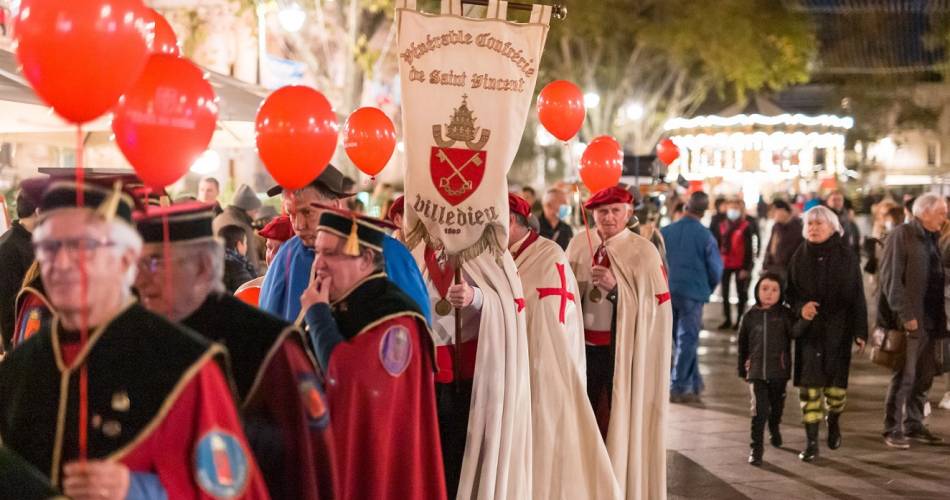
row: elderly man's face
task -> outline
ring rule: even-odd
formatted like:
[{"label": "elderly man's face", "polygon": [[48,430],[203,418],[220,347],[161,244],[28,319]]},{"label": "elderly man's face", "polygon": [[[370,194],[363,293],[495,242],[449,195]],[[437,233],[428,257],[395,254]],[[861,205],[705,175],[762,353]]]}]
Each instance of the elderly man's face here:
[{"label": "elderly man's face", "polygon": [[626,228],[626,225],[630,218],[632,208],[629,204],[623,203],[615,203],[613,204],[605,205],[594,209],[594,219],[596,227],[598,231],[604,240],[608,239],[618,234]]},{"label": "elderly man's face", "polygon": [[[146,244],[138,263],[139,269],[135,284],[142,304],[150,311],[176,321],[183,320],[205,300],[208,287],[195,287],[194,284],[209,279],[210,273],[205,268],[208,264],[190,254],[183,252],[172,244],[170,260],[166,262],[161,244]],[[166,287],[166,272],[171,280]]]},{"label": "elderly man's face", "polygon": [[946,202],[941,200],[918,217],[922,224],[928,231],[935,232],[940,230],[943,224],[947,219],[948,208]]},{"label": "elderly man's face", "polygon": [[328,200],[322,197],[315,188],[305,188],[294,192],[292,196],[284,194],[283,205],[286,212],[290,215],[294,231],[306,247],[313,248],[315,244],[320,216],[323,210],[312,206],[312,203],[320,203],[337,207],[341,207],[341,200]]},{"label": "elderly man's face", "polygon": [[332,233],[319,231],[315,241],[315,258],[313,266],[313,271],[317,279],[331,278],[331,285],[329,291],[329,297],[331,301],[341,298],[343,294],[352,289],[359,281],[372,274],[374,269],[371,260],[366,253],[358,257],[346,255],[343,251],[344,239]]},{"label": "elderly man's face", "polygon": [[[101,318],[103,308],[115,306],[122,295],[127,293],[125,277],[135,263],[135,253],[128,249],[116,246],[116,242],[109,240],[109,227],[86,209],[65,209],[49,214],[42,224],[34,244],[45,291],[53,306],[64,315],[85,314],[87,318]],[[86,272],[86,292],[84,297],[81,288],[81,266]]]}]

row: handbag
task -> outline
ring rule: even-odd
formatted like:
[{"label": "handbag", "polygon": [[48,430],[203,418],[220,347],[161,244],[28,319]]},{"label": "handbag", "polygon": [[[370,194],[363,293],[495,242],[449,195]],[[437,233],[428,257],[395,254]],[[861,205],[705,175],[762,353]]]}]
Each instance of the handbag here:
[{"label": "handbag", "polygon": [[875,364],[889,368],[893,370],[900,365],[903,361],[906,348],[906,332],[899,330],[888,329],[877,327],[872,333],[869,340],[870,348],[869,356],[871,361]]}]

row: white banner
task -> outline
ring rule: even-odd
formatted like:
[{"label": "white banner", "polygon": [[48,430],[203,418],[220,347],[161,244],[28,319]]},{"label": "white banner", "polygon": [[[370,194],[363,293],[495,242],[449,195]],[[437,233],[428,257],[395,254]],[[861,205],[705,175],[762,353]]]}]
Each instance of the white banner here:
[{"label": "white banner", "polygon": [[489,249],[501,251],[506,247],[508,221],[507,174],[519,146],[532,100],[550,16],[550,6],[535,6],[529,23],[506,22],[507,2],[489,1],[487,19],[463,18],[459,1],[443,1],[443,16],[417,12],[411,0],[397,8],[399,61],[403,103],[403,134],[406,151],[406,234],[410,249],[422,239],[436,247],[444,246],[447,254],[468,260]]}]

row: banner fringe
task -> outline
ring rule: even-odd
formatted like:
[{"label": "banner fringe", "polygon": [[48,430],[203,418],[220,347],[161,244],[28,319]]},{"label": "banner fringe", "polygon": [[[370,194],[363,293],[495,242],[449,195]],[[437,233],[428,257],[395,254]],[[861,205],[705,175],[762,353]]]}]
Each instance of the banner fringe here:
[{"label": "banner fringe", "polygon": [[[447,256],[450,264],[454,267],[459,267],[463,264],[478,257],[486,252],[490,252],[495,259],[500,259],[507,245],[501,245],[496,236],[496,229],[504,229],[499,224],[487,224],[478,240],[464,250],[456,254],[451,254]],[[428,246],[432,248],[443,248],[443,243],[439,239],[432,236],[422,222],[417,220],[412,228],[405,236],[406,246],[411,249],[424,242]]]}]

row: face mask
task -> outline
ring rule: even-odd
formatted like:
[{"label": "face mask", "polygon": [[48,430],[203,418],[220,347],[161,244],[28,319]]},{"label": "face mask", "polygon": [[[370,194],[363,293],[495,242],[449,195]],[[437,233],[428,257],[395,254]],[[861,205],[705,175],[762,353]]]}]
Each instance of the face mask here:
[{"label": "face mask", "polygon": [[566,205],[561,205],[558,210],[558,218],[560,219],[564,219],[568,218],[571,214],[572,210],[570,206]]},{"label": "face mask", "polygon": [[727,212],[727,217],[728,219],[733,221],[738,220],[741,214],[739,210],[737,209],[728,209]]}]

